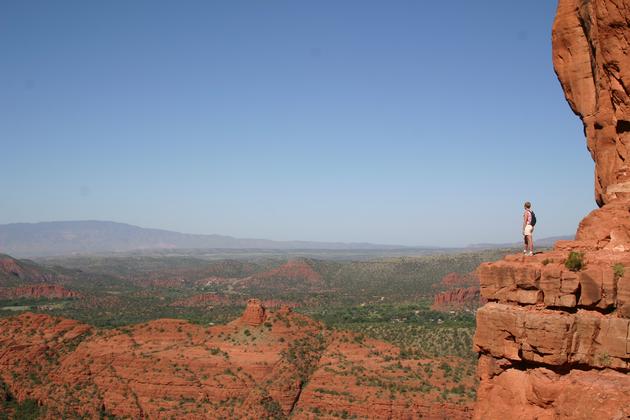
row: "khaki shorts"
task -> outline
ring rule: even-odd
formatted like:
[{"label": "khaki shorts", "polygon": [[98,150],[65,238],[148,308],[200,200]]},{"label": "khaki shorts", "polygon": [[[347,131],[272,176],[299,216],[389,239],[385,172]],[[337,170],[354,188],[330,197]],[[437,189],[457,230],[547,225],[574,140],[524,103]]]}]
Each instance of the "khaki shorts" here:
[{"label": "khaki shorts", "polygon": [[526,225],[526,226],[523,233],[525,237],[526,236],[531,236],[533,232],[534,227],[531,225]]}]

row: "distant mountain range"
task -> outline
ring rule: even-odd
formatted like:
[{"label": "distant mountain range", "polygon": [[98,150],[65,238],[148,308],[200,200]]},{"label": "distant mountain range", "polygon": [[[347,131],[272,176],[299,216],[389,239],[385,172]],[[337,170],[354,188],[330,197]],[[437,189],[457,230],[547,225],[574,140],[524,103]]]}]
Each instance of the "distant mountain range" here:
[{"label": "distant mountain range", "polygon": [[[543,238],[539,239],[534,236],[534,245],[537,247],[549,247],[553,246],[556,241],[561,240],[574,240],[576,235],[562,235],[560,236],[556,236]],[[466,248],[479,249],[509,248],[517,248],[523,245],[523,242],[513,242],[511,243],[491,243],[471,244]]]},{"label": "distant mountain range", "polygon": [[[5,253],[20,258],[62,256],[82,254],[117,253],[135,251],[212,249],[231,250],[314,250],[347,251],[384,251],[407,253],[417,251],[430,252],[452,252],[456,250],[477,249],[513,248],[522,246],[518,243],[490,244],[476,244],[463,248],[425,247],[415,247],[366,243],[318,242],[304,241],[278,241],[263,239],[245,239],[219,235],[187,234],[165,230],[144,228],[127,224],[108,221],[62,221],[60,222],[18,223],[0,225],[0,253]],[[573,239],[573,236],[559,236],[537,240],[534,243],[539,247],[551,246],[558,239]]]},{"label": "distant mountain range", "polygon": [[159,249],[269,249],[288,250],[293,249],[366,250],[407,248],[403,246],[364,243],[316,242],[300,241],[276,241],[264,239],[243,239],[220,235],[187,234],[165,230],[144,228],[127,224],[107,221],[64,221],[62,222],[18,223],[0,225],[0,252],[19,257],[34,257],[59,256],[73,254],[87,254]]}]

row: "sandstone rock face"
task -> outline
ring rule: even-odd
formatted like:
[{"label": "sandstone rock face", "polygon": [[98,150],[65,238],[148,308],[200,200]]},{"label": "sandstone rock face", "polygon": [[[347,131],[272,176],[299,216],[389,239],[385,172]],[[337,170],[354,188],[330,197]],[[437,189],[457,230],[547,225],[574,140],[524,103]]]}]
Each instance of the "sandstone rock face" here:
[{"label": "sandstone rock face", "polygon": [[247,306],[240,320],[242,323],[253,326],[257,326],[262,324],[266,318],[266,308],[262,304],[260,300],[256,299],[251,299],[247,301]]},{"label": "sandstone rock face", "polygon": [[604,419],[624,419],[630,417],[630,408],[627,403],[630,399],[630,376],[613,370],[587,371],[577,369],[561,374],[544,367],[533,367],[527,370],[505,366],[499,366],[496,359],[481,355],[478,372],[482,380],[478,390],[478,401],[474,416],[479,419]]},{"label": "sandstone rock face", "polygon": [[449,273],[442,278],[441,281],[433,286],[436,291],[431,309],[438,311],[456,311],[467,310],[471,311],[476,309],[481,305],[486,303],[486,298],[480,298],[480,292],[479,281],[474,273],[465,274],[455,273]]},{"label": "sandstone rock face", "polygon": [[459,288],[452,290],[439,293],[435,295],[434,302],[431,307],[431,309],[441,311],[450,310],[473,309],[480,305],[480,291],[479,287],[469,287],[467,288]]},{"label": "sandstone rock face", "polygon": [[[478,269],[482,296],[491,301],[478,310],[474,347],[480,355],[478,374],[480,382],[475,417],[481,419],[524,418],[626,418],[630,413],[630,309],[630,253],[588,247],[579,241],[573,244],[565,242],[558,244],[554,250],[529,257],[513,255],[494,263],[484,263]],[[583,253],[584,268],[573,272],[564,265],[570,251],[579,248]],[[581,392],[585,387],[597,392]]]},{"label": "sandstone rock face", "polygon": [[630,198],[630,168],[627,163],[630,144],[630,33],[628,22],[629,13],[627,0],[559,0],[552,38],[554,67],[565,93],[566,98],[574,112],[582,119],[587,139],[587,146],[595,162],[595,190],[596,200],[600,206],[619,198]]},{"label": "sandstone rock face", "polygon": [[71,290],[69,290],[60,285],[52,284],[37,284],[34,285],[10,288],[0,288],[0,299],[31,298],[55,298],[59,299],[68,298],[77,298],[81,297],[81,293]]},{"label": "sandstone rock face", "polygon": [[[630,246],[630,169],[626,163],[630,145],[630,6],[626,0],[559,0],[553,31],[553,58],[555,68],[570,106],[583,122],[589,150],[595,162],[595,198],[600,207],[580,222],[575,241],[559,241],[551,251],[529,257],[518,255],[507,256],[500,262],[482,264],[477,271],[482,296],[491,301],[478,311],[474,348],[480,354],[478,373],[480,381],[475,417],[481,419],[525,418],[548,419],[630,418]],[[580,253],[582,267],[565,264],[571,252]]]}]

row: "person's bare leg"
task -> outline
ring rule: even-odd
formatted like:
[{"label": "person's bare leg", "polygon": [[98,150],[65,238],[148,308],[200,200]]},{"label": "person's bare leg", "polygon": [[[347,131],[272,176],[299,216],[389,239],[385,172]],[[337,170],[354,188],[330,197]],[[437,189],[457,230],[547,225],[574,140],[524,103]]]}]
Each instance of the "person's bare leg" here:
[{"label": "person's bare leg", "polygon": [[529,238],[528,240],[529,252],[533,255],[534,250],[533,239],[533,232],[527,237]]},{"label": "person's bare leg", "polygon": [[525,235],[523,235],[523,243],[524,241],[523,248],[523,253],[526,253],[527,251],[528,246],[527,241],[527,236]]}]

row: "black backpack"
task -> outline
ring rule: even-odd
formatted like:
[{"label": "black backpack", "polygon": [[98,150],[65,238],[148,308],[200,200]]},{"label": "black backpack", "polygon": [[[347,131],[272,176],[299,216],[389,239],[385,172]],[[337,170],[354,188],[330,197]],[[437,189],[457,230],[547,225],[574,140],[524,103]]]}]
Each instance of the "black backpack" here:
[{"label": "black backpack", "polygon": [[536,216],[534,212],[530,210],[531,216],[531,226],[535,226],[536,224]]}]

